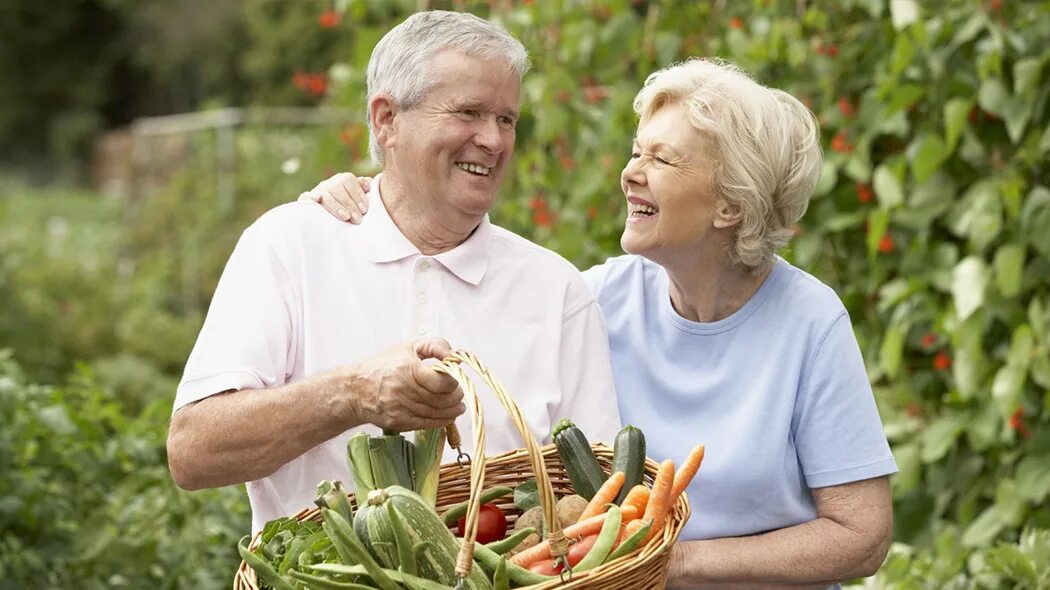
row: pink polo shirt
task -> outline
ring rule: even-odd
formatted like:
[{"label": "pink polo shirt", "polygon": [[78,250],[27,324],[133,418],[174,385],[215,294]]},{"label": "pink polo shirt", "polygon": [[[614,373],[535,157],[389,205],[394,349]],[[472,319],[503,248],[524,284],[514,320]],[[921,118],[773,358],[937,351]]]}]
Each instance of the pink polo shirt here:
[{"label": "pink polo shirt", "polygon": [[[295,202],[272,209],[244,231],[218,283],[206,320],[188,361],[175,399],[174,410],[224,390],[258,389],[292,382],[337,366],[361,361],[404,341],[423,336],[438,336],[477,355],[517,400],[536,438],[548,443],[551,426],[562,417],[572,418],[593,441],[612,441],[620,425],[603,322],[598,305],[576,269],[560,256],[490,223],[487,216],[471,237],[457,248],[434,256],[423,256],[396,227],[381,201],[378,178],[369,197],[369,212],[360,226],[340,222],[315,203]],[[371,425],[352,429],[312,449],[264,478],[246,483],[256,531],[268,521],[312,505],[317,482],[327,479],[352,483],[344,450],[349,436],[360,430],[378,433]],[[517,432],[494,397],[481,387],[486,423],[486,455],[522,447]],[[466,414],[457,422],[471,453],[470,419]]]}]

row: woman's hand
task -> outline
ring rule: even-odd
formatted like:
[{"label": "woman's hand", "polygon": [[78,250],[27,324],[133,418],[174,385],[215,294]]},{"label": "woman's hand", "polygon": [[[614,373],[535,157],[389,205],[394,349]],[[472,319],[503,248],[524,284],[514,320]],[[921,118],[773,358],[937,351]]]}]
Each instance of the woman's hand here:
[{"label": "woman's hand", "polygon": [[366,194],[371,188],[372,179],[368,177],[356,177],[353,173],[346,172],[335,175],[319,183],[314,189],[303,193],[299,196],[298,201],[312,201],[321,204],[327,211],[338,219],[356,224],[360,224],[368,209],[368,201]]}]

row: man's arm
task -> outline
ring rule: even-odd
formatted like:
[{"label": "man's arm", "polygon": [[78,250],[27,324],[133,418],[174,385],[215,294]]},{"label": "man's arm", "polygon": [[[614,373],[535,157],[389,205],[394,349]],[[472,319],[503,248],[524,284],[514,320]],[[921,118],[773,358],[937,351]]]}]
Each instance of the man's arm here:
[{"label": "man's arm", "polygon": [[182,407],[172,417],[167,443],[169,468],[176,484],[185,489],[197,489],[241,483],[268,476],[285,464],[325,441],[355,426],[367,423],[400,431],[439,427],[451,422],[466,409],[456,380],[423,364],[424,358],[443,358],[453,351],[445,340],[431,339],[403,345],[359,364],[339,368],[298,382],[264,389],[223,392]]},{"label": "man's arm", "polygon": [[667,588],[731,588],[736,589],[823,588],[843,580],[874,575],[883,562],[890,546],[893,522],[891,498],[888,477],[884,476],[851,483],[812,490],[817,510],[817,518],[802,524],[754,536],[682,542],[674,547]]}]

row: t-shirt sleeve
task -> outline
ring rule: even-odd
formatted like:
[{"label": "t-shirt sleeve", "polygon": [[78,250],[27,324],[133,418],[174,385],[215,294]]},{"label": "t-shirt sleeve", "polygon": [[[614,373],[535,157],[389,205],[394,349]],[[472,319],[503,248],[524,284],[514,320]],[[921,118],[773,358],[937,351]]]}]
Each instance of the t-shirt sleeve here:
[{"label": "t-shirt sleeve", "polygon": [[600,291],[604,284],[608,273],[608,263],[595,265],[581,273],[585,283],[592,294],[596,297],[599,295]]},{"label": "t-shirt sleeve", "polygon": [[563,324],[560,361],[560,374],[563,396],[555,418],[569,418],[583,431],[590,441],[611,444],[621,427],[621,423],[611,367],[607,335],[599,306],[592,296],[588,294],[573,307],[568,308]]},{"label": "t-shirt sleeve", "polygon": [[864,365],[862,356],[847,315],[844,311],[836,320],[818,346],[808,370],[803,375],[803,381],[795,414],[795,442],[805,478],[810,489],[842,484],[894,473],[897,468],[888,444]]},{"label": "t-shirt sleeve", "polygon": [[286,268],[265,241],[263,233],[254,225],[243,233],[220,278],[203,326],[185,367],[183,376],[177,391],[173,411],[186,405],[224,391],[267,387],[285,383],[291,373],[294,360],[296,298]]}]

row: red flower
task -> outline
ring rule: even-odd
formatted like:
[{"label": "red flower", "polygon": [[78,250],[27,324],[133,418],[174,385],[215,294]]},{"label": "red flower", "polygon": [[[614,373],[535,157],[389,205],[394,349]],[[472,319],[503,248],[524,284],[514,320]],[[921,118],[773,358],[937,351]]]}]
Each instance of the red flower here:
[{"label": "red flower", "polygon": [[547,208],[542,208],[534,211],[533,220],[534,224],[541,227],[549,227],[553,225],[554,220],[554,216]]},{"label": "red flower", "polygon": [[893,239],[890,234],[884,234],[880,240],[878,246],[878,251],[884,254],[891,253],[895,248],[895,244]]},{"label": "red flower", "polygon": [[916,401],[911,401],[906,405],[905,410],[906,416],[907,414],[909,417],[916,418],[922,415],[922,407]]},{"label": "red flower", "polygon": [[853,119],[856,115],[856,110],[852,103],[847,99],[843,97],[838,100],[837,104],[838,108],[842,115],[848,119]]},{"label": "red flower", "polygon": [[293,74],[292,81],[293,85],[298,89],[305,92],[308,88],[310,77],[310,75],[305,72],[301,71],[297,71]]},{"label": "red flower", "polygon": [[739,17],[733,17],[730,21],[729,25],[732,29],[739,30],[743,28],[743,20]]},{"label": "red flower", "polygon": [[318,18],[319,25],[323,28],[330,29],[338,26],[341,21],[342,16],[339,12],[332,10],[328,10],[321,13]]},{"label": "red flower", "polygon": [[826,48],[826,54],[830,57],[835,57],[838,55],[839,51],[836,45],[830,43]]},{"label": "red flower", "polygon": [[856,190],[859,203],[865,204],[871,202],[874,196],[871,187],[864,183],[856,183]]},{"label": "red flower", "polygon": [[592,220],[596,219],[599,213],[598,209],[595,205],[591,205],[587,208],[586,215],[588,219]]},{"label": "red flower", "polygon": [[937,334],[930,332],[932,333],[928,333],[922,337],[921,343],[924,348],[929,348],[935,345],[937,341]]},{"label": "red flower", "polygon": [[1011,416],[1008,422],[1009,427],[1016,432],[1023,438],[1029,438],[1031,434],[1026,425],[1023,419],[1024,413],[1023,407],[1019,406]]},{"label": "red flower", "polygon": [[310,76],[308,84],[308,90],[310,94],[318,97],[324,95],[327,91],[327,82],[326,77],[322,74],[314,74]]},{"label": "red flower", "polygon": [[933,361],[933,367],[939,371],[945,371],[952,367],[952,357],[943,351],[942,352],[938,352]]},{"label": "red flower", "polygon": [[587,102],[591,104],[595,104],[600,102],[607,98],[609,93],[607,87],[591,85],[584,88],[584,97]]},{"label": "red flower", "polygon": [[851,144],[845,131],[839,131],[833,138],[830,146],[832,150],[841,153],[852,153],[855,147]]}]

